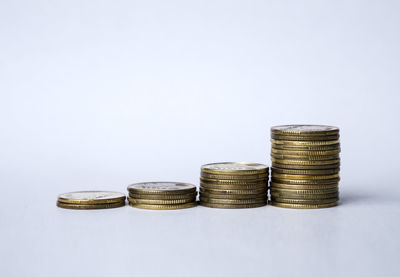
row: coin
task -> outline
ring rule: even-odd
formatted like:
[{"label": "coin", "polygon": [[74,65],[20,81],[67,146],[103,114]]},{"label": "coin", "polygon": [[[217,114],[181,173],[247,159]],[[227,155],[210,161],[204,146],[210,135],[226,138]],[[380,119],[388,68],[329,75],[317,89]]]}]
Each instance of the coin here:
[{"label": "coin", "polygon": [[336,144],[315,146],[305,145],[282,144],[277,144],[273,143],[271,145],[273,149],[281,150],[298,151],[323,151],[336,150],[340,151],[341,149],[340,144],[338,143]]},{"label": "coin", "polygon": [[288,147],[291,146],[297,146],[295,147],[302,146],[318,146],[335,145],[340,144],[340,141],[338,139],[334,140],[330,140],[314,141],[307,140],[303,141],[299,140],[289,140],[273,139],[273,138],[270,140],[272,144],[274,144],[283,145]]},{"label": "coin", "polygon": [[285,208],[300,209],[316,209],[333,207],[338,205],[338,201],[326,204],[297,204],[283,203],[271,201],[270,204],[273,206]]},{"label": "coin", "polygon": [[272,164],[272,168],[290,169],[301,170],[310,170],[329,169],[339,169],[340,167],[340,163],[331,164],[325,165],[308,165],[284,164],[280,164],[275,162],[273,163]]},{"label": "coin", "polygon": [[181,204],[193,202],[195,201],[195,198],[189,199],[171,199],[167,200],[149,199],[131,198],[129,197],[128,199],[130,203],[137,204],[147,204],[164,205],[168,205]]},{"label": "coin", "polygon": [[339,173],[340,169],[340,168],[325,169],[317,170],[301,170],[287,169],[275,168],[276,167],[272,168],[272,175],[277,174],[275,173],[284,174],[303,175],[327,175]]},{"label": "coin", "polygon": [[339,174],[338,173],[329,175],[301,175],[287,174],[283,174],[273,172],[272,177],[274,179],[279,179],[302,180],[323,180],[339,178]]},{"label": "coin", "polygon": [[272,148],[270,152],[279,156],[281,155],[286,156],[313,156],[311,157],[318,156],[327,156],[336,155],[340,153],[340,150],[338,149],[334,150],[314,151],[316,150],[310,151],[290,150],[285,150]]},{"label": "coin", "polygon": [[202,191],[200,193],[200,198],[201,200],[206,199],[230,199],[234,200],[247,199],[251,199],[266,198],[267,196],[267,192],[255,194],[224,194],[210,193]]},{"label": "coin", "polygon": [[312,136],[331,135],[335,135],[339,133],[339,128],[333,126],[321,125],[283,125],[279,126],[275,126],[271,127],[271,133],[277,134],[280,135],[307,135]]},{"label": "coin", "polygon": [[334,182],[330,184],[287,184],[283,183],[271,182],[270,184],[270,188],[292,189],[307,190],[329,189],[336,188],[337,190],[338,186],[338,182]]},{"label": "coin", "polygon": [[298,135],[294,136],[296,135],[291,136],[287,135],[286,136],[282,135],[271,134],[271,138],[276,140],[280,140],[305,141],[321,141],[338,140],[339,138],[339,134],[335,135],[317,136]]},{"label": "coin", "polygon": [[245,190],[249,189],[252,190],[257,189],[255,190],[262,189],[263,189],[267,187],[267,182],[255,184],[243,185],[232,185],[234,184],[228,185],[222,185],[209,183],[205,183],[201,182],[201,186],[202,188],[211,189],[215,189],[226,190],[224,189],[231,190],[229,189],[234,190],[236,189],[241,190]]},{"label": "coin", "polygon": [[271,196],[272,194],[274,198],[287,199],[292,199],[311,200],[317,200],[317,201],[321,199],[330,199],[335,198],[335,199],[339,197],[339,193],[337,192],[332,193],[316,194],[294,194],[284,193],[277,190],[273,191],[271,191]]},{"label": "coin", "polygon": [[70,204],[78,204],[82,205],[87,204],[101,204],[114,203],[118,202],[125,201],[125,195],[119,192],[105,191],[80,191],[76,192],[64,193],[58,196],[58,201],[63,203]]},{"label": "coin", "polygon": [[297,155],[284,155],[276,154],[272,153],[271,156],[272,157],[276,159],[286,160],[305,161],[321,161],[332,160],[336,160],[340,158],[339,154],[333,155],[329,155],[321,156],[323,155],[318,156],[314,156],[308,155],[310,156],[301,155],[295,156]]},{"label": "coin", "polygon": [[223,162],[221,163],[213,163],[204,165],[201,167],[201,171],[208,174],[225,175],[223,174],[232,175],[253,175],[262,174],[262,175],[268,171],[268,167],[266,165],[254,163],[246,162]]},{"label": "coin", "polygon": [[203,203],[207,203],[226,204],[248,204],[263,203],[267,201],[267,195],[265,195],[265,196],[257,198],[247,199],[224,199],[205,197],[200,197],[200,201]]},{"label": "coin", "polygon": [[215,174],[211,174],[203,172],[201,172],[201,177],[204,178],[211,179],[230,180],[252,180],[256,181],[265,179],[269,176],[268,175],[267,173],[248,175],[239,175]]},{"label": "coin", "polygon": [[303,160],[296,160],[280,159],[273,157],[271,157],[272,162],[274,163],[283,164],[300,165],[304,166],[305,165],[313,165],[317,166],[324,165],[330,165],[340,163],[340,159],[324,160],[320,160],[316,161],[308,160],[307,161]]},{"label": "coin", "polygon": [[189,208],[197,206],[197,202],[192,202],[190,203],[181,204],[165,205],[146,204],[142,204],[130,203],[128,204],[132,207],[143,209],[158,210],[167,210],[182,209]]},{"label": "coin", "polygon": [[325,189],[291,189],[283,188],[271,187],[271,192],[275,192],[276,191],[278,193],[291,194],[306,195],[325,194],[334,193],[338,193],[338,188],[336,185],[336,187]]},{"label": "coin", "polygon": [[215,203],[201,202],[200,200],[200,205],[207,207],[214,208],[234,209],[250,208],[254,208],[261,207],[267,205],[267,202],[256,203],[252,204],[223,204]]},{"label": "coin", "polygon": [[172,195],[166,194],[145,194],[129,193],[129,197],[136,199],[138,198],[141,199],[145,199],[164,200],[169,200],[188,199],[192,199],[196,197],[197,196],[197,192],[190,192],[192,193],[180,194],[170,194]]},{"label": "coin", "polygon": [[139,194],[181,194],[192,193],[196,191],[196,187],[192,184],[176,182],[147,182],[134,184],[128,186],[128,191],[132,193]]},{"label": "coin", "polygon": [[99,204],[68,204],[63,202],[57,201],[57,203],[56,205],[61,208],[70,209],[102,209],[115,208],[125,206],[125,201],[121,201],[113,203]]},{"label": "coin", "polygon": [[338,200],[338,197],[325,199],[311,199],[313,200],[306,199],[297,199],[283,198],[271,196],[271,201],[276,202],[282,203],[299,204],[307,204],[311,205],[320,204],[326,204],[339,201]]},{"label": "coin", "polygon": [[289,184],[298,185],[321,185],[338,183],[340,180],[340,178],[327,179],[319,180],[302,180],[284,179],[280,179],[272,177],[271,180],[272,182],[279,183]]},{"label": "coin", "polygon": [[267,182],[267,178],[250,180],[245,180],[247,179],[242,180],[238,179],[234,180],[230,180],[214,179],[210,179],[202,177],[200,179],[201,183],[206,183],[220,185],[236,185],[240,186],[241,185],[264,184]]},{"label": "coin", "polygon": [[236,194],[244,194],[248,195],[261,194],[266,194],[267,192],[267,186],[265,185],[260,189],[217,189],[211,188],[213,189],[208,189],[204,187],[200,187],[200,192],[203,192],[213,194],[229,195],[231,194],[235,195]]}]

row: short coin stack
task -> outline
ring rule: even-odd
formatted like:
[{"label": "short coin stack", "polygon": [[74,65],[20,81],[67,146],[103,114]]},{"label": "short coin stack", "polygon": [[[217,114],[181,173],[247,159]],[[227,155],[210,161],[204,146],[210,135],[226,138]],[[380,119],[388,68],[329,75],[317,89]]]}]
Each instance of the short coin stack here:
[{"label": "short coin stack", "polygon": [[283,126],[276,126],[271,128],[271,142],[272,146],[271,153],[272,164],[270,189],[271,205],[288,208],[301,208],[305,209],[318,208],[326,208],[338,205],[339,196],[338,185],[339,181],[340,157],[339,129],[337,127],[318,125],[285,125]]},{"label": "short coin stack", "polygon": [[193,207],[197,205],[196,201],[197,193],[196,187],[192,184],[173,182],[148,182],[144,183],[139,183],[128,186],[129,196],[128,198],[130,206],[144,209],[163,210],[180,209]]},{"label": "short coin stack", "polygon": [[58,196],[57,205],[59,207],[69,209],[101,209],[121,207],[125,205],[126,198],[124,194],[118,192],[104,191],[82,191],[78,192],[73,192],[61,194]]},{"label": "short coin stack", "polygon": [[269,168],[261,164],[242,162],[223,162],[203,165],[201,168],[200,189],[200,204],[212,208],[253,208],[263,206],[267,204],[267,182],[269,174]]}]

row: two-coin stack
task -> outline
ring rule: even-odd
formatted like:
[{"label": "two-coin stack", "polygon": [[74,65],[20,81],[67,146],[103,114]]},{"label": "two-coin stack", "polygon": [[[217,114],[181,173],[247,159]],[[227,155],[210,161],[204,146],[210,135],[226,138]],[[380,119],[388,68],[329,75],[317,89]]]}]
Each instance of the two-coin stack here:
[{"label": "two-coin stack", "polygon": [[200,190],[200,204],[204,206],[215,208],[253,208],[263,206],[267,204],[267,182],[269,175],[269,168],[261,164],[241,162],[226,162],[222,163],[205,164],[201,167]]},{"label": "two-coin stack", "polygon": [[124,194],[118,192],[104,191],[82,191],[78,192],[74,192],[61,194],[58,196],[57,205],[58,207],[70,209],[101,209],[121,207],[125,205],[126,198]]},{"label": "two-coin stack", "polygon": [[147,209],[159,210],[182,209],[196,206],[197,189],[194,185],[185,183],[169,182],[147,182],[145,183],[139,183],[128,186],[129,196],[128,198],[130,206],[138,208]]},{"label": "two-coin stack", "polygon": [[326,208],[338,205],[339,195],[338,185],[339,181],[340,159],[339,155],[340,151],[339,130],[337,127],[318,125],[285,125],[283,126],[276,126],[271,128],[271,156],[272,162],[270,187],[271,201],[271,205],[288,208],[302,208],[306,209],[315,208]]}]

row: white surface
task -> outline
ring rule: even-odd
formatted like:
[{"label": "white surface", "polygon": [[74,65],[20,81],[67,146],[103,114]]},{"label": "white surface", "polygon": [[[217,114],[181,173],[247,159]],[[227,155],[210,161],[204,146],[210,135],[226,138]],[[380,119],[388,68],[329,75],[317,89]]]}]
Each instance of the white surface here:
[{"label": "white surface", "polygon": [[[185,276],[377,276],[399,276],[400,190],[398,182],[399,148],[399,112],[400,34],[399,1],[199,1],[1,1],[0,6],[0,180],[1,187],[0,216],[0,276]],[[77,190],[99,189],[125,191],[128,184],[141,181],[172,180],[197,183],[201,165],[209,162],[245,160],[269,164],[269,127],[274,124],[308,123],[338,125],[341,129],[342,157],[341,206],[331,209],[303,211],[268,207],[244,210],[220,210],[201,207],[179,211],[156,212],[125,208],[96,211],[71,211],[55,208],[57,194]]]}]

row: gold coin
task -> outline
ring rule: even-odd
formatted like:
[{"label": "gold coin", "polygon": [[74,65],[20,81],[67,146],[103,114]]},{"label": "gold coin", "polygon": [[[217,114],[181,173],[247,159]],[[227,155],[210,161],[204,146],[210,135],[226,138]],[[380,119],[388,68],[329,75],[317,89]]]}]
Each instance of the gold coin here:
[{"label": "gold coin", "polygon": [[219,190],[223,190],[227,189],[228,190],[256,190],[263,189],[267,187],[267,182],[263,182],[265,183],[252,184],[246,185],[233,185],[235,184],[227,185],[223,185],[208,183],[202,183],[200,184],[200,188],[211,189]]},{"label": "gold coin", "polygon": [[305,165],[287,164],[280,164],[275,162],[271,164],[273,168],[289,169],[300,170],[310,170],[329,169],[339,169],[340,167],[340,163],[324,165]]},{"label": "gold coin", "polygon": [[323,189],[323,190],[327,189],[331,189],[335,188],[338,189],[338,182],[336,182],[329,184],[313,184],[309,185],[305,184],[287,184],[283,183],[271,182],[270,184],[270,188],[289,189],[309,190],[316,190]]},{"label": "gold coin", "polygon": [[267,194],[266,192],[257,194],[219,194],[203,192],[200,192],[200,199],[230,199],[234,200],[249,199],[267,198]]},{"label": "gold coin", "polygon": [[328,194],[333,193],[338,193],[338,187],[331,188],[325,189],[293,189],[281,188],[271,187],[270,191],[273,192],[287,194],[296,194],[301,196],[308,195]]},{"label": "gold coin", "polygon": [[239,194],[243,195],[244,194],[248,195],[261,194],[266,194],[267,192],[267,187],[265,184],[264,187],[260,189],[208,189],[204,187],[200,187],[200,192],[214,194],[226,195],[230,195],[232,194],[234,195]]},{"label": "gold coin", "polygon": [[196,192],[196,186],[187,183],[173,182],[147,182],[134,184],[128,186],[128,191],[135,194],[161,194],[165,195],[176,194],[183,194],[192,193]]},{"label": "gold coin", "polygon": [[285,174],[275,173],[275,171],[272,175],[272,178],[275,179],[282,179],[287,180],[285,179],[296,180],[323,180],[339,178],[339,174],[338,173],[329,175],[301,175]]},{"label": "gold coin", "polygon": [[275,126],[271,127],[271,133],[279,135],[312,136],[316,136],[335,135],[339,134],[339,128],[333,126],[321,125],[283,125],[279,126]]},{"label": "gold coin", "polygon": [[319,194],[302,194],[304,195],[297,194],[293,194],[281,193],[277,191],[273,190],[275,191],[271,191],[271,197],[275,199],[275,198],[286,199],[296,199],[309,200],[313,200],[328,199],[337,198],[339,197],[339,193],[337,192],[333,193]]},{"label": "gold coin", "polygon": [[271,201],[271,205],[273,206],[285,208],[300,209],[313,209],[328,208],[333,207],[338,205],[338,201],[326,204],[298,204],[282,203]]},{"label": "gold coin", "polygon": [[124,194],[119,192],[105,191],[80,191],[76,192],[64,193],[58,196],[58,201],[62,203],[69,204],[78,204],[83,205],[90,204],[92,205],[97,204],[120,203],[121,201],[125,201],[126,198]]},{"label": "gold coin", "polygon": [[205,183],[223,185],[236,185],[240,186],[241,185],[264,184],[266,183],[268,178],[259,179],[255,179],[247,180],[246,179],[242,180],[226,180],[216,179],[212,179],[201,177],[200,178],[201,183]]},{"label": "gold coin", "polygon": [[309,151],[289,150],[285,150],[272,148],[271,151],[271,153],[278,155],[298,156],[327,156],[336,155],[340,153],[340,150],[336,150],[316,151]]},{"label": "gold coin", "polygon": [[336,150],[340,151],[341,150],[340,143],[328,145],[314,146],[285,144],[278,144],[272,143],[271,146],[274,149],[286,150],[293,151],[323,151]]},{"label": "gold coin", "polygon": [[183,204],[193,202],[195,201],[195,198],[189,199],[173,199],[167,200],[149,199],[144,199],[136,198],[138,199],[128,197],[128,199],[130,203],[135,204],[142,204],[161,205],[168,205]]},{"label": "gold coin", "polygon": [[297,160],[304,161],[318,161],[335,160],[340,158],[339,154],[335,155],[317,156],[305,156],[283,155],[276,154],[272,153],[271,156],[272,157],[277,159],[286,160],[294,160],[299,161]]},{"label": "gold coin", "polygon": [[310,136],[302,135],[304,136],[298,135],[294,136],[296,135],[291,136],[287,135],[286,136],[282,135],[271,134],[271,138],[277,140],[299,141],[327,141],[332,140],[330,141],[338,140],[340,136],[338,135],[340,134],[335,135],[317,136]]},{"label": "gold coin", "polygon": [[339,182],[340,180],[340,178],[327,179],[319,180],[302,180],[286,179],[282,179],[274,178],[274,176],[271,180],[272,182],[279,183],[289,184],[298,185],[317,185],[334,184]]},{"label": "gold coin", "polygon": [[164,194],[139,194],[129,193],[129,197],[136,199],[145,199],[164,200],[169,200],[188,199],[192,199],[196,197],[197,196],[197,192],[193,192],[195,193],[179,194],[170,194],[172,195]]},{"label": "gold coin", "polygon": [[338,197],[326,199],[311,199],[313,200],[305,199],[292,199],[286,198],[272,197],[271,195],[271,200],[274,202],[284,203],[295,204],[306,204],[310,205],[321,204],[326,204],[334,202],[336,202],[339,200]]},{"label": "gold coin", "polygon": [[214,208],[233,209],[251,208],[255,208],[260,207],[267,205],[267,202],[258,203],[250,204],[221,204],[215,203],[201,202],[200,200],[200,205],[207,207]]},{"label": "gold coin", "polygon": [[284,174],[304,175],[327,175],[339,173],[340,169],[340,168],[325,169],[317,170],[305,170],[283,169],[274,167],[273,169],[272,167],[272,175],[277,174],[275,173]]},{"label": "gold coin", "polygon": [[136,208],[144,209],[157,210],[167,210],[182,209],[189,208],[197,206],[197,202],[192,202],[190,203],[181,204],[165,205],[146,204],[139,204],[129,203],[130,206]]},{"label": "gold coin", "polygon": [[266,195],[263,197],[248,199],[224,199],[205,197],[201,195],[200,196],[200,201],[203,202],[221,204],[248,204],[263,203],[267,201],[267,195]]},{"label": "gold coin", "polygon": [[266,165],[256,163],[244,162],[223,162],[221,163],[216,163],[208,164],[201,166],[201,171],[205,173],[211,174],[224,175],[224,174],[231,175],[247,175],[264,174],[269,171]]},{"label": "gold coin", "polygon": [[203,172],[201,172],[201,177],[209,179],[229,180],[256,180],[254,181],[266,179],[268,176],[268,174],[266,173],[261,174],[245,175],[232,175],[222,174],[224,175],[216,174],[211,174]]},{"label": "gold coin", "polygon": [[125,206],[125,201],[115,202],[116,203],[97,204],[69,204],[58,201],[57,201],[56,205],[61,208],[70,209],[104,209],[115,208]]},{"label": "gold coin", "polygon": [[288,146],[316,146],[335,145],[340,143],[341,142],[337,139],[338,140],[329,140],[323,141],[325,140],[319,141],[311,141],[307,140],[303,141],[299,140],[289,140],[273,139],[273,138],[270,140],[272,144],[283,145],[290,147]]},{"label": "gold coin", "polygon": [[318,166],[323,165],[330,165],[340,163],[340,159],[324,160],[320,160],[316,161],[308,160],[307,161],[303,160],[294,160],[284,159],[280,159],[273,157],[271,157],[272,162],[275,163],[282,164],[301,165],[314,165]]}]

